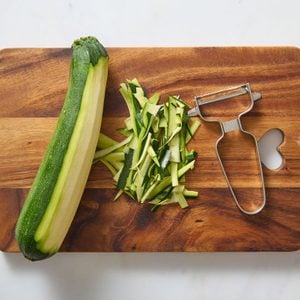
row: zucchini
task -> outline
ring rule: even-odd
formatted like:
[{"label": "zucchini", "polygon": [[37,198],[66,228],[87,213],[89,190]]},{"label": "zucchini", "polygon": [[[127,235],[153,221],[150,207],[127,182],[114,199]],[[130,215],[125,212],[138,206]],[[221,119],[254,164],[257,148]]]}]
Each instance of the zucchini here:
[{"label": "zucchini", "polygon": [[93,37],[87,37],[74,41],[72,48],[72,56],[68,89],[55,131],[48,145],[47,149],[19,217],[16,227],[16,239],[21,251],[25,257],[31,260],[41,260],[49,257],[58,251],[67,233],[75,214],[85,187],[97,145],[101,125],[108,68],[108,56],[104,47]]}]

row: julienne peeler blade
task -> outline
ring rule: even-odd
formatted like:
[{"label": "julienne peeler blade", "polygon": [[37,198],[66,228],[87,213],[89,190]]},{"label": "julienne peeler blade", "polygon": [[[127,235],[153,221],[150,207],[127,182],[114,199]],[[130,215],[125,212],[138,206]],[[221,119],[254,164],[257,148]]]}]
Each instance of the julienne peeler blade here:
[{"label": "julienne peeler blade", "polygon": [[[256,137],[251,133],[243,129],[241,121],[241,117],[247,113],[253,108],[255,101],[256,101],[262,98],[261,93],[252,91],[249,83],[225,89],[195,97],[195,107],[188,111],[188,115],[191,117],[199,116],[203,121],[210,122],[219,123],[221,130],[221,136],[216,140],[215,147],[216,154],[229,189],[236,204],[240,211],[248,215],[254,215],[260,212],[265,207],[266,201],[266,196],[264,180],[261,162],[261,160]],[[225,136],[230,139],[230,135],[234,132],[239,132],[241,136],[243,136],[251,140],[252,145],[254,145],[254,149],[256,156],[256,164],[258,168],[258,173],[260,184],[262,198],[260,204],[253,209],[247,209],[242,206],[233,186],[225,169],[222,157],[219,152],[219,147],[222,143]],[[248,96],[250,101],[248,107],[245,109],[232,119],[224,121],[217,118],[213,119],[209,118],[203,114],[203,107],[208,104],[212,104],[217,102],[226,101],[244,95]]]},{"label": "julienne peeler blade", "polygon": [[[196,106],[192,108],[187,112],[188,114],[188,116],[192,117],[199,116],[198,107]],[[259,92],[253,92],[252,94],[253,100],[254,102],[261,99],[262,97],[261,93]],[[199,97],[198,95],[196,98]],[[220,101],[222,100],[217,100]]]}]

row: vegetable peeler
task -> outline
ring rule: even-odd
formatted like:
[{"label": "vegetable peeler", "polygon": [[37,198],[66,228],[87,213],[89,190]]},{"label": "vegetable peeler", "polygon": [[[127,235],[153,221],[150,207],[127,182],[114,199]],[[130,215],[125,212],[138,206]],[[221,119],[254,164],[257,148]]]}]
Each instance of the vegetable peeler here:
[{"label": "vegetable peeler", "polygon": [[[221,129],[221,136],[216,140],[215,147],[216,154],[218,159],[224,176],[233,198],[240,211],[248,215],[253,215],[259,213],[264,207],[266,203],[266,196],[264,180],[258,144],[256,137],[250,132],[243,129],[241,117],[249,112],[253,108],[255,101],[261,99],[261,93],[252,91],[249,83],[225,89],[195,97],[195,107],[188,111],[189,117],[199,116],[203,121],[218,123]],[[249,166],[250,162],[255,164],[255,168],[251,165],[256,171],[252,173],[248,171],[250,167],[244,168],[244,173],[251,173],[251,181],[254,177],[255,182],[258,183],[259,197],[257,197],[251,193],[246,195],[243,199],[238,192],[239,188],[235,189],[233,183],[237,177],[245,177],[248,182],[247,176],[236,174],[243,166],[238,166],[235,170],[231,161],[225,163],[225,158],[228,157],[231,147],[237,147],[231,156],[235,155],[234,159],[242,164]],[[253,153],[253,159],[246,159],[248,153]],[[222,147],[226,142],[227,147],[224,152],[221,151]],[[254,198],[255,205],[249,200]],[[228,103],[234,101],[233,105]]]}]

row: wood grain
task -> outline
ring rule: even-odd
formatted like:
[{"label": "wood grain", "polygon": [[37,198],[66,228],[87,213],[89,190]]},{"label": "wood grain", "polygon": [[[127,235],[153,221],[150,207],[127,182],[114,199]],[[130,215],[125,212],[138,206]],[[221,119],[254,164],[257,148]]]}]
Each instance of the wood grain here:
[{"label": "wood grain", "polygon": [[[100,164],[94,166],[89,177],[86,190],[71,228],[61,250],[66,251],[262,251],[289,251],[300,249],[300,63],[300,49],[290,47],[238,48],[112,48],[108,49],[110,60],[109,76],[102,131],[116,138],[121,139],[114,129],[121,127],[128,112],[118,92],[119,83],[137,77],[149,95],[155,92],[161,92],[163,102],[169,94],[179,95],[187,102],[192,103],[194,96],[250,81],[253,90],[262,92],[263,97],[243,120],[244,127],[260,138],[269,128],[280,128],[286,136],[280,150],[285,159],[285,166],[277,171],[264,170],[265,182],[267,189],[267,205],[263,212],[255,216],[246,216],[238,211],[229,192],[214,151],[215,140],[220,134],[219,128],[213,124],[203,123],[190,146],[199,152],[195,168],[187,177],[187,188],[199,190],[199,198],[189,201],[190,207],[183,210],[176,206],[166,206],[152,213],[149,205],[140,205],[125,197],[116,202],[112,201],[116,191],[113,186],[110,173]],[[53,132],[66,92],[71,51],[67,49],[3,49],[0,54],[0,250],[11,252],[18,251],[14,236],[14,227],[21,207],[31,185],[48,141]],[[228,158],[239,162],[234,170],[234,183],[240,191],[251,196],[256,186],[248,179],[252,172],[247,166],[250,155],[237,150],[231,152]],[[235,109],[229,104],[226,109],[216,109],[215,114],[221,117],[229,116]]]}]

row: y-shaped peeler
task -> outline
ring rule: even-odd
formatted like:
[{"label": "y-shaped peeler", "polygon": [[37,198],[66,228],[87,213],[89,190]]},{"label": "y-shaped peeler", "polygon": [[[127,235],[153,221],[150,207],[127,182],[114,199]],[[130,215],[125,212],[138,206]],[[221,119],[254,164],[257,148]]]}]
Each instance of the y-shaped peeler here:
[{"label": "y-shaped peeler", "polygon": [[[248,131],[244,130],[241,121],[241,117],[247,113],[253,108],[255,101],[261,99],[261,94],[257,92],[252,92],[251,88],[249,83],[221,90],[213,93],[205,94],[204,95],[195,97],[195,107],[188,111],[188,115],[192,117],[194,116],[198,116],[203,120],[207,122],[212,122],[219,123],[221,130],[221,135],[217,140],[215,144],[215,151],[228,186],[239,210],[248,215],[253,215],[259,213],[264,208],[266,201],[266,197],[264,180],[260,156],[257,140],[255,136]],[[257,175],[259,178],[261,193],[261,198],[258,205],[253,209],[247,209],[241,205],[235,190],[224,166],[222,159],[222,155],[219,150],[220,143],[225,138],[230,140],[234,136],[236,143],[236,136],[240,137],[244,137],[251,140],[251,144],[255,147],[256,161],[258,171]],[[248,102],[247,107],[243,106],[241,112],[228,120],[223,120],[217,116],[212,118],[207,115],[204,111],[204,107],[208,105],[208,106],[214,103],[227,100],[234,98],[238,99],[244,95],[249,97],[247,99]],[[234,132],[236,132],[240,135],[235,135]]]}]

